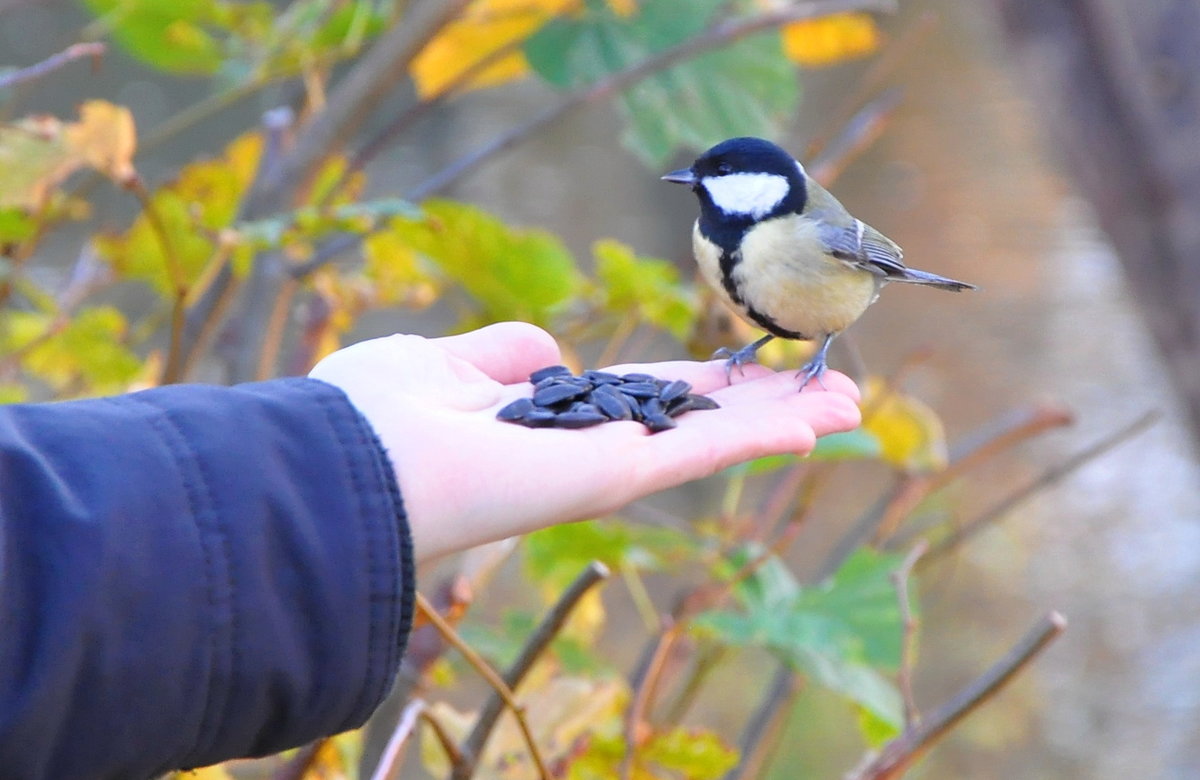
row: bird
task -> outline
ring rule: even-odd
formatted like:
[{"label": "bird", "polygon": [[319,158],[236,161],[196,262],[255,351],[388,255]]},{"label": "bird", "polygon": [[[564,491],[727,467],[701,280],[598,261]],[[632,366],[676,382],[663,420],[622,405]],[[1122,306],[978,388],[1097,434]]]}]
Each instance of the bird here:
[{"label": "bird", "polygon": [[728,306],[747,322],[767,332],[765,336],[736,351],[721,349],[713,357],[726,357],[726,379],[732,382],[732,370],[755,360],[758,349],[774,338],[819,342],[815,355],[797,374],[802,391],[813,378],[824,388],[828,348],[835,337],[860,317],[888,282],[910,283],[954,291],[978,289],[973,285],[905,266],[900,246],[854,216],[830,193],[807,174],[802,164],[780,146],[761,138],[739,137],[726,140],[703,152],[690,167],[666,173],[661,180],[689,186],[700,202],[700,214],[693,227],[693,251],[702,275]]}]

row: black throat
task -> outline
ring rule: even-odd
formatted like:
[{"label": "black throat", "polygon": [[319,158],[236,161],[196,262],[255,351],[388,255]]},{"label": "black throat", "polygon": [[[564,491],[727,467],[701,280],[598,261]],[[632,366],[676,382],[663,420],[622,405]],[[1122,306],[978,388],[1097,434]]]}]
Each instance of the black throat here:
[{"label": "black throat", "polygon": [[[714,204],[707,190],[701,185],[693,186],[700,203],[699,228],[702,236],[721,249],[719,264],[722,286],[734,302],[749,309],[740,288],[733,275],[734,268],[742,261],[741,245],[748,231],[761,222],[788,214],[802,212],[807,200],[807,187],[798,170],[795,175],[788,176],[790,186],[787,194],[769,213],[757,218],[747,215],[726,213]],[[756,317],[753,318],[770,332],[772,330]],[[796,338],[793,334],[784,337]]]}]

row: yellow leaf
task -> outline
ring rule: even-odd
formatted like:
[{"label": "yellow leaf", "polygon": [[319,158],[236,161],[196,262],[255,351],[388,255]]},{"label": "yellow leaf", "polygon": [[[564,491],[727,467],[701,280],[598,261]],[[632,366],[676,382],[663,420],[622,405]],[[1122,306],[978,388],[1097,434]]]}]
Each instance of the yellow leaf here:
[{"label": "yellow leaf", "polygon": [[874,52],[880,44],[881,35],[870,14],[847,12],[792,23],[785,27],[782,34],[785,55],[796,64],[812,67],[826,66],[865,56]]},{"label": "yellow leaf", "polygon": [[225,769],[223,765],[216,765],[212,766],[178,772],[173,775],[173,780],[234,780],[233,776]]},{"label": "yellow leaf", "polygon": [[[431,99],[451,87],[470,70],[476,69],[485,59],[496,59],[482,67],[460,86],[465,89],[476,89],[497,85],[523,77],[528,71],[528,64],[517,45],[555,15],[576,7],[578,0],[475,0],[457,20],[449,24],[425,46],[413,62],[410,71],[422,99]],[[498,53],[507,48],[512,50],[506,54]]]},{"label": "yellow leaf", "polygon": [[80,122],[66,126],[64,135],[69,152],[83,162],[121,184],[131,180],[137,175],[132,163],[136,150],[136,131],[132,115],[127,108],[103,101],[93,100],[84,103],[80,109]]},{"label": "yellow leaf", "polygon": [[68,176],[80,166],[80,162],[70,155],[62,135],[62,122],[52,117],[38,116],[25,118],[11,124],[0,125],[0,208],[19,207],[35,209],[44,203],[48,190]]},{"label": "yellow leaf", "polygon": [[944,469],[948,459],[945,433],[941,420],[931,408],[917,399],[886,388],[881,380],[873,378],[865,384],[862,405],[865,415],[863,427],[879,440],[883,460],[903,470],[913,472],[930,472]]}]

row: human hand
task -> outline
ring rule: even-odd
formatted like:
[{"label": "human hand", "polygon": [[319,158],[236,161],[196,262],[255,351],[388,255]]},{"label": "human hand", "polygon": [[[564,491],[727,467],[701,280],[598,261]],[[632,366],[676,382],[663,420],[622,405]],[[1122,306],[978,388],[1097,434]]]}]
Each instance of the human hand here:
[{"label": "human hand", "polygon": [[551,335],[533,325],[509,322],[438,340],[402,334],[361,342],[328,355],[309,375],[340,387],[378,433],[395,468],[419,561],[554,524],[602,515],[649,494],[712,474],[742,461],[773,454],[810,452],[818,436],[852,429],[860,423],[857,387],[846,376],[832,371],[823,376],[827,393],[814,384],[801,393],[791,371],[775,372],[753,363],[728,386],[723,361],[678,361],[612,368],[616,373],[642,372],[668,379],[683,379],[722,404],[719,410],[690,412],[676,419],[679,427],[653,436],[637,422],[611,422],[583,430],[531,429],[498,421],[494,414],[505,404],[532,391],[526,379],[533,370],[560,362],[560,352]]}]

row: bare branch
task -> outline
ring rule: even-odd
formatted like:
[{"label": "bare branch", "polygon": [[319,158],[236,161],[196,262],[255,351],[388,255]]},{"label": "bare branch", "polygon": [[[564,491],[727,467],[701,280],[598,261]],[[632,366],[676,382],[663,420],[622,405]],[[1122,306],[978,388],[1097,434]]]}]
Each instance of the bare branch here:
[{"label": "bare branch", "polygon": [[[582,599],[592,588],[610,575],[608,566],[593,560],[572,583],[547,613],[535,630],[530,634],[517,658],[503,676],[503,681],[509,689],[515,690],[550,643],[562,628],[570,614]],[[450,776],[455,780],[465,780],[472,775],[503,709],[505,701],[496,688],[482,709],[474,727],[461,748],[464,761]]]},{"label": "bare branch", "polygon": [[923,568],[944,555],[954,550],[1028,499],[1044,489],[1053,485],[1117,446],[1147,429],[1160,419],[1161,414],[1157,409],[1145,413],[1131,423],[1076,453],[1064,461],[1048,469],[1043,473],[949,535],[935,544],[920,562],[919,567]]},{"label": "bare branch", "polygon": [[62,67],[79,59],[91,57],[96,63],[106,50],[105,44],[97,42],[75,44],[37,64],[0,75],[0,89],[3,89],[37,80]]},{"label": "bare branch", "polygon": [[530,730],[522,707],[516,700],[512,690],[477,652],[459,636],[455,630],[419,592],[416,595],[416,604],[418,612],[433,625],[445,641],[457,649],[471,665],[491,686],[513,713],[541,780],[550,780],[551,777]]},{"label": "bare branch", "polygon": [[1060,613],[1051,612],[1029,631],[1001,660],[934,712],[923,722],[889,742],[875,755],[868,756],[862,765],[847,775],[847,780],[897,780],[938,741],[964,718],[994,696],[1042,651],[1052,641],[1065,630],[1066,620]]},{"label": "bare branch", "polygon": [[922,539],[915,544],[898,569],[890,575],[896,589],[902,622],[902,637],[900,667],[898,673],[898,685],[904,704],[905,728],[910,729],[919,724],[919,711],[916,704],[912,687],[912,675],[914,659],[913,646],[915,636],[916,622],[911,610],[909,591],[909,583],[912,570],[918,560],[928,550],[928,543]]},{"label": "bare branch", "polygon": [[313,767],[321,750],[329,738],[321,738],[303,747],[289,760],[275,771],[270,780],[304,780],[308,773]]},{"label": "bare branch", "polygon": [[626,718],[625,728],[626,746],[619,773],[622,779],[626,780],[631,776],[635,755],[638,747],[643,741],[643,728],[648,712],[670,652],[681,635],[681,623],[672,621],[658,638],[636,685]]},{"label": "bare branch", "polygon": [[414,730],[420,715],[424,714],[427,705],[421,698],[414,698],[405,707],[376,767],[371,776],[371,780],[395,780],[401,759],[408,740]]},{"label": "bare branch", "polygon": [[592,102],[608,98],[659,72],[702,52],[728,45],[747,36],[796,21],[851,10],[895,10],[895,3],[891,0],[810,0],[804,3],[792,5],[746,18],[719,23],[698,35],[676,46],[669,48],[568,97],[474,151],[463,156],[415,187],[408,195],[411,200],[418,201],[440,191],[483,162],[517,144],[542,128]]},{"label": "bare branch", "polygon": [[745,780],[760,776],[767,760],[775,750],[793,703],[803,687],[803,678],[785,663],[780,663],[767,689],[767,694],[743,731],[740,747],[740,757],[738,765],[726,773],[723,780]]}]

